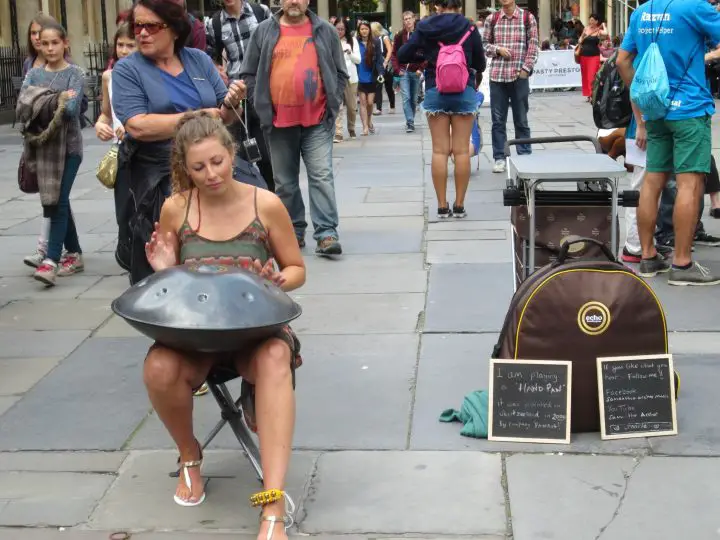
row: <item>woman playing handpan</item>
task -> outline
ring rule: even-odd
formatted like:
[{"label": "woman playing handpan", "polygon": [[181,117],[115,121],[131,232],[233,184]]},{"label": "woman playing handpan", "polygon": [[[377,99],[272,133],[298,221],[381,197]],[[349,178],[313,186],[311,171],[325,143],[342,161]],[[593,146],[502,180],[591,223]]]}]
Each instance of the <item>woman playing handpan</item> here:
[{"label": "woman playing handpan", "polygon": [[[235,152],[233,139],[220,120],[207,111],[187,112],[179,122],[172,153],[172,174],[173,194],[164,202],[159,221],[146,248],[147,259],[156,272],[177,265],[216,265],[219,272],[228,265],[254,269],[287,292],[305,283],[305,267],[289,215],[279,198],[271,192],[235,181],[232,175]],[[290,456],[295,417],[295,405],[291,370],[300,365],[299,342],[290,328],[286,327],[275,336],[237,353],[188,355],[157,343],[151,347],[145,362],[144,379],[152,405],[179,449],[181,472],[174,500],[182,506],[196,506],[205,499],[200,469],[202,458],[201,448],[194,436],[192,422],[193,390],[202,385],[212,367],[223,363],[234,367],[243,379],[242,405],[249,427],[258,432],[265,491],[258,499],[270,499],[269,504],[263,504],[259,538],[281,540],[287,539],[282,523],[285,518],[284,484]],[[273,270],[273,261],[277,262],[280,271]]]}]

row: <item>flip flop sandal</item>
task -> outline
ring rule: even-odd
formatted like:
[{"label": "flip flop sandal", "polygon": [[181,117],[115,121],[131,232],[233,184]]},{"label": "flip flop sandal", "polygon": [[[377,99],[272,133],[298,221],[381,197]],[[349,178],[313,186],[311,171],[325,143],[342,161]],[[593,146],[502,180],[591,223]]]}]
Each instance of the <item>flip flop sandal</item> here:
[{"label": "flip flop sandal", "polygon": [[[190,491],[192,498],[192,482],[189,474],[188,469],[193,468],[199,468],[202,472],[203,458],[201,449],[200,452],[200,459],[195,461],[181,462],[179,457],[178,460],[178,465],[180,466],[186,486]],[[203,503],[206,497],[206,493],[203,491],[201,497],[196,501],[182,499],[176,493],[174,496],[174,501],[179,505],[185,507],[193,507],[198,506]],[[198,449],[200,445],[198,441]]]}]

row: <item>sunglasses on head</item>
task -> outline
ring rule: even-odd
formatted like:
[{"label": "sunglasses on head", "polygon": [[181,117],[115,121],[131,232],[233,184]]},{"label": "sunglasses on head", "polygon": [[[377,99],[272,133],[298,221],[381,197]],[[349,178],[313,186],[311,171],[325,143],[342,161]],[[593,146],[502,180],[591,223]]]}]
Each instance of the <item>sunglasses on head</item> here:
[{"label": "sunglasses on head", "polygon": [[168,28],[168,24],[160,22],[146,22],[148,23],[135,22],[133,26],[133,31],[136,36],[139,36],[144,29],[149,35],[154,35],[166,28]]}]

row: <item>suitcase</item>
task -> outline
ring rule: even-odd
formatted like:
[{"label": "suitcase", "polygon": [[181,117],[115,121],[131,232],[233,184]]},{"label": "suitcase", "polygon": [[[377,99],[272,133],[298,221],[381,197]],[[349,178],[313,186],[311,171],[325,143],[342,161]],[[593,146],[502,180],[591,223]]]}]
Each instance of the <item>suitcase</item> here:
[{"label": "suitcase", "polygon": [[[596,359],[602,357],[660,354],[668,354],[668,342],[666,321],[662,305],[650,286],[630,269],[618,262],[606,244],[596,239],[570,236],[562,246],[555,261],[542,267],[521,283],[513,297],[492,356],[499,359],[534,360],[572,360],[571,432],[594,432],[600,430]],[[587,251],[591,243],[596,251],[588,259],[581,255],[571,258],[570,253],[575,250],[577,255]],[[598,251],[603,258],[596,257]],[[676,387],[679,381],[676,374]]]}]

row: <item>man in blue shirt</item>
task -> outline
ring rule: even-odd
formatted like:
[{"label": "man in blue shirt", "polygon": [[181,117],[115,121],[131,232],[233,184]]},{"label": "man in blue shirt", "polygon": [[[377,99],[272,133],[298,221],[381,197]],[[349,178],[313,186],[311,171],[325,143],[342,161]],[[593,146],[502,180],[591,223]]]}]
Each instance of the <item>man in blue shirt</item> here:
[{"label": "man in blue shirt", "polygon": [[[720,42],[720,14],[706,2],[683,0],[651,0],[636,8],[617,57],[617,65],[626,84],[630,87],[634,74],[634,60],[639,60],[653,41],[657,42],[665,64],[670,85],[670,108],[664,119],[645,122],[635,103],[633,107],[637,124],[636,141],[639,148],[644,149],[646,138],[647,152],[646,175],[642,186],[638,211],[638,226],[642,250],[639,274],[644,277],[653,277],[659,273],[670,272],[668,283],[672,285],[703,285],[720,284],[720,277],[712,276],[706,268],[692,261],[691,251],[705,175],[710,172],[711,141],[711,118],[714,112],[714,102],[706,84],[704,58],[706,39],[716,48]],[[672,265],[657,253],[653,239],[660,195],[671,174],[676,175],[678,189],[674,212],[675,248]]]}]

